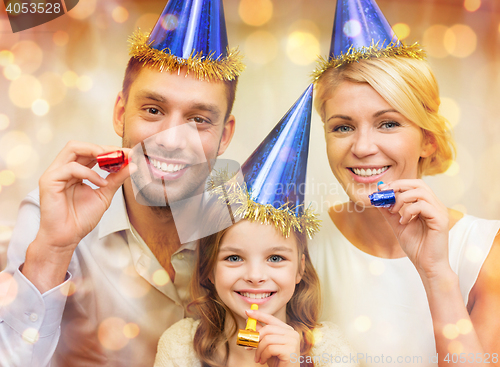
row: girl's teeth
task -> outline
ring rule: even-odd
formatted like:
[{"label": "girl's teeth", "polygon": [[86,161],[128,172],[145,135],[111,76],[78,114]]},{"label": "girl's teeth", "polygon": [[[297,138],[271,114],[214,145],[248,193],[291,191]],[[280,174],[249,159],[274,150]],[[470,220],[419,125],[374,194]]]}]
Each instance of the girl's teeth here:
[{"label": "girl's teeth", "polygon": [[259,299],[270,297],[271,293],[258,293],[260,294],[252,293],[242,292],[241,295],[248,298]]},{"label": "girl's teeth", "polygon": [[385,166],[385,167],[378,169],[364,169],[352,168],[352,170],[356,175],[364,177],[369,177],[371,176],[378,175],[386,171],[389,167],[390,166]]}]

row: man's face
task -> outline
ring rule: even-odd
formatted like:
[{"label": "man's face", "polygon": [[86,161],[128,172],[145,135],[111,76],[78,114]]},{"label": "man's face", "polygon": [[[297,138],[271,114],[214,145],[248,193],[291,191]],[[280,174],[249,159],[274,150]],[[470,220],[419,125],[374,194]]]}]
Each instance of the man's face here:
[{"label": "man's face", "polygon": [[177,201],[201,193],[206,179],[217,156],[224,152],[232,137],[234,130],[234,117],[230,116],[227,121],[223,121],[228,108],[225,83],[200,81],[191,74],[186,76],[184,69],[180,73],[160,72],[145,66],[132,84],[129,93],[128,100],[125,104],[122,93],[119,94],[115,107],[114,118],[115,131],[123,138],[123,147],[133,148],[132,158],[138,169],[131,177],[136,198],[140,203],[151,206],[164,206],[169,202]]}]

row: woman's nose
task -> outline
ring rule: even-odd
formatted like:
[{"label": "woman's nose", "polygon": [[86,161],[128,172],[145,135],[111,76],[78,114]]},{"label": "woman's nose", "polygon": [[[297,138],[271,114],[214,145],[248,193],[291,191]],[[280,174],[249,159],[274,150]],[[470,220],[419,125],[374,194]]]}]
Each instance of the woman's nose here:
[{"label": "woman's nose", "polygon": [[351,152],[358,158],[362,158],[374,154],[378,151],[378,147],[376,143],[374,133],[367,129],[359,129],[353,136],[353,140],[351,148]]}]

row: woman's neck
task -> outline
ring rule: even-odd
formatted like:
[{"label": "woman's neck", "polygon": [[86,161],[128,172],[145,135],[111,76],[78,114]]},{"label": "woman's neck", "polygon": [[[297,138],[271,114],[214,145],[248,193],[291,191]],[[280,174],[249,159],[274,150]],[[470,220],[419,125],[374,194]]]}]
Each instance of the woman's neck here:
[{"label": "woman's neck", "polygon": [[352,201],[330,208],[329,213],[332,220],[343,235],[355,246],[362,251],[374,256],[384,258],[399,258],[407,256],[400,246],[390,226],[383,216],[380,214],[379,209],[372,207],[358,207]]}]

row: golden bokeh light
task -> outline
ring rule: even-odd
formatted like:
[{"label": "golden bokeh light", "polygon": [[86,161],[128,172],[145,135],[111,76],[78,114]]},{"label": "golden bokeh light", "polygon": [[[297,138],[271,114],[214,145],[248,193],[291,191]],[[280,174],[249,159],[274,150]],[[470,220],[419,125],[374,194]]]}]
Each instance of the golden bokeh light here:
[{"label": "golden bokeh light", "polygon": [[9,304],[16,299],[18,291],[18,287],[17,283],[13,277],[13,276],[8,273],[0,273],[0,293],[3,297],[0,297],[0,306],[4,306]]},{"label": "golden bokeh light", "polygon": [[1,171],[0,172],[0,185],[3,186],[8,186],[12,185],[15,181],[15,173],[9,170],[3,170]]},{"label": "golden bokeh light", "polygon": [[385,265],[382,261],[378,260],[372,260],[369,264],[369,271],[374,275],[378,275],[376,276],[383,274],[385,270]]},{"label": "golden bokeh light", "polygon": [[279,45],[277,40],[273,34],[269,32],[265,31],[256,31],[248,36],[245,42],[245,56],[253,62],[257,64],[263,65],[268,63],[275,59],[278,53],[278,49]]},{"label": "golden bokeh light", "polygon": [[461,115],[461,109],[458,103],[454,99],[446,97],[441,97],[441,102],[439,110],[440,114],[444,116],[448,120],[451,125],[451,127],[455,127],[459,123]]},{"label": "golden bokeh light", "polygon": [[460,172],[460,168],[459,164],[455,161],[452,161],[451,165],[450,166],[445,172],[444,174],[448,175],[449,176],[455,176]]},{"label": "golden bokeh light", "polygon": [[114,8],[112,12],[112,16],[113,20],[117,23],[123,23],[128,20],[129,16],[129,12],[128,11],[125,7],[121,6],[118,6]]},{"label": "golden bokeh light", "polygon": [[19,145],[31,145],[31,140],[25,132],[16,130],[12,130],[3,135],[0,136],[0,156],[5,157],[10,150]]},{"label": "golden bokeh light", "polygon": [[23,73],[29,74],[34,72],[38,70],[42,63],[43,59],[43,52],[40,46],[36,43],[32,41],[27,40],[23,40],[15,44],[11,49],[14,56],[15,62],[21,69]]},{"label": "golden bokeh light", "polygon": [[0,66],[7,66],[14,63],[14,55],[11,51],[7,50],[4,50],[0,51]]},{"label": "golden bokeh light", "polygon": [[480,189],[484,196],[488,198],[491,201],[500,203],[500,191],[498,188],[498,182],[500,182],[500,169],[492,169],[492,167],[500,167],[500,144],[496,143],[488,147],[476,161],[479,162],[478,167],[479,176],[477,181]]},{"label": "golden bokeh light", "polygon": [[48,103],[48,102],[43,99],[38,99],[33,102],[31,108],[34,114],[38,116],[42,116],[46,115],[49,111],[50,107]]},{"label": "golden bokeh light", "polygon": [[38,331],[36,329],[32,328],[27,328],[22,334],[22,339],[29,344],[34,344],[38,341],[39,337],[40,336]]},{"label": "golden bokeh light", "polygon": [[135,24],[134,29],[141,29],[142,31],[146,31],[148,32],[153,28],[156,23],[158,19],[158,14],[152,13],[147,13],[142,15],[136,20]]},{"label": "golden bokeh light", "polygon": [[298,65],[308,65],[314,63],[320,53],[320,47],[318,39],[312,34],[308,32],[303,32],[297,31],[292,33],[288,36],[286,50],[287,55],[292,62]]},{"label": "golden bokeh light", "polygon": [[170,279],[167,272],[163,269],[159,269],[154,272],[152,279],[155,284],[159,286],[163,286],[166,284],[170,281]]},{"label": "golden bokeh light", "polygon": [[483,260],[483,251],[480,247],[472,246],[467,248],[465,252],[465,256],[467,260],[473,263],[477,263]]},{"label": "golden bokeh light", "polygon": [[460,355],[464,350],[464,348],[461,342],[457,340],[452,340],[448,345],[448,352],[452,353],[456,355]]},{"label": "golden bokeh light", "polygon": [[69,40],[69,34],[66,32],[61,30],[57,30],[53,35],[53,42],[58,46],[62,47],[68,44]]},{"label": "golden bokeh light", "polygon": [[40,76],[39,80],[42,86],[42,97],[51,107],[63,101],[66,95],[67,88],[61,76],[55,73],[51,72],[46,72]]},{"label": "golden bokeh light", "polygon": [[287,32],[292,33],[297,31],[302,32],[307,32],[312,34],[317,38],[319,39],[321,35],[321,32],[319,28],[316,23],[310,20],[305,19],[301,19],[291,24]]},{"label": "golden bokeh light", "polygon": [[50,126],[43,126],[37,131],[36,135],[37,141],[41,143],[42,144],[47,144],[51,142],[53,138],[53,132]]},{"label": "golden bokeh light", "polygon": [[140,329],[138,325],[134,323],[129,323],[124,326],[123,333],[127,339],[132,339],[138,336],[140,332]]},{"label": "golden bokeh light", "polygon": [[68,282],[64,284],[65,285],[60,288],[60,291],[64,296],[69,297],[76,293],[77,288],[75,283],[73,281],[69,280]]},{"label": "golden bokeh light", "polygon": [[88,76],[82,75],[84,76],[79,77],[76,83],[77,88],[81,91],[85,92],[90,90],[92,88],[93,84],[93,80]]},{"label": "golden bokeh light", "polygon": [[114,351],[120,350],[126,346],[129,340],[125,335],[123,331],[127,323],[123,319],[116,317],[109,317],[101,322],[98,328],[98,337],[99,341],[104,348]]},{"label": "golden bokeh light", "polygon": [[372,323],[370,318],[368,316],[362,315],[360,316],[359,316],[355,319],[354,324],[355,329],[360,332],[364,332],[368,331],[371,327]]},{"label": "golden bokeh light", "polygon": [[0,115],[0,131],[8,128],[10,124],[10,121],[7,115],[1,114]]},{"label": "golden bokeh light", "polygon": [[459,333],[458,327],[454,324],[448,324],[443,327],[443,335],[448,339],[454,339],[458,337]]},{"label": "golden bokeh light", "polygon": [[[12,228],[8,226],[2,225],[0,225],[0,242],[4,242],[5,243],[9,242],[12,236]],[[6,292],[1,290],[0,289],[0,294],[4,294]],[[0,288],[1,286],[2,281],[0,278]],[[1,274],[0,276],[1,278]]]},{"label": "golden bokeh light", "polygon": [[5,67],[4,68],[3,73],[6,79],[10,80],[12,81],[17,79],[21,76],[22,72],[20,67],[19,66],[15,64],[12,64]]},{"label": "golden bokeh light", "polygon": [[460,334],[465,335],[469,333],[473,330],[473,326],[471,321],[468,319],[462,319],[457,322],[457,326]]},{"label": "golden bokeh light", "polygon": [[269,0],[241,0],[239,6],[239,14],[241,19],[245,23],[252,26],[261,26],[265,24],[272,18],[273,12],[273,3]]},{"label": "golden bokeh light", "polygon": [[96,8],[96,4],[97,0],[86,0],[82,1],[82,0],[78,2],[78,3],[71,11],[66,14],[75,19],[82,20],[88,17],[94,13]]},{"label": "golden bokeh light", "polygon": [[426,47],[425,49],[429,56],[437,58],[443,58],[449,55],[448,51],[443,47],[444,39],[445,35],[448,29],[446,26],[437,24],[430,27],[424,32],[422,42]]},{"label": "golden bokeh light", "polygon": [[444,38],[444,46],[449,54],[459,58],[464,58],[469,56],[476,50],[477,42],[477,38],[476,34],[469,26],[462,24],[456,24],[448,29],[445,33]]},{"label": "golden bokeh light", "polygon": [[18,78],[12,82],[9,88],[9,96],[13,104],[21,108],[31,108],[33,102],[41,97],[42,91],[41,83],[34,76],[28,75],[23,75]]},{"label": "golden bokeh light", "polygon": [[74,72],[69,70],[65,72],[64,72],[62,76],[62,80],[65,86],[70,87],[75,87],[77,83],[79,78],[77,74]]},{"label": "golden bokeh light", "polygon": [[403,40],[407,38],[410,34],[410,28],[408,24],[404,23],[398,23],[392,26],[393,33],[394,32],[395,33],[399,40]]},{"label": "golden bokeh light", "polygon": [[31,145],[21,145],[16,146],[10,150],[5,158],[5,160],[9,168],[14,168],[25,164],[29,162],[31,166],[35,166],[35,159],[32,157],[37,157],[38,154]]},{"label": "golden bokeh light", "polygon": [[464,7],[467,11],[472,12],[474,12],[478,10],[481,5],[481,0],[464,0]]}]

